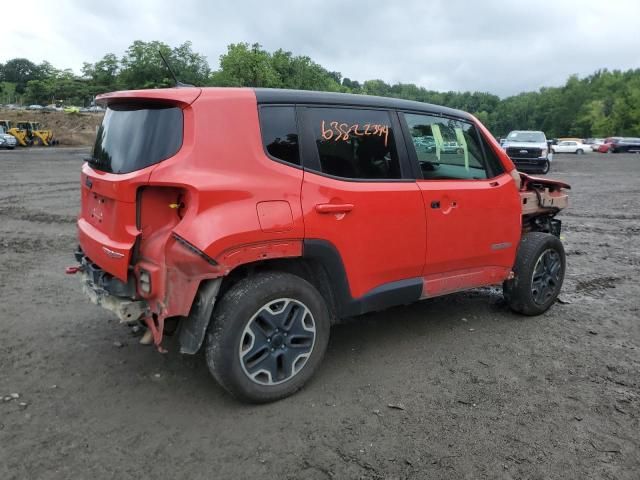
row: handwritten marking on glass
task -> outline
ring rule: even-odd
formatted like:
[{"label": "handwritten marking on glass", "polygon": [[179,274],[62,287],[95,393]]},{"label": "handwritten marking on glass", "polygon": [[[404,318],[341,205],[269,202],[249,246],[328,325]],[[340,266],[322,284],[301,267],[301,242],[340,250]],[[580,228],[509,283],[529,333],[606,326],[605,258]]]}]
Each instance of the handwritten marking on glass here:
[{"label": "handwritten marking on glass", "polygon": [[[350,125],[346,123],[340,123],[336,121],[326,122],[322,119],[321,128],[322,138],[328,141],[333,139],[335,142],[342,141],[349,141],[351,135],[362,137],[365,136],[377,136],[383,138],[385,147],[388,145],[389,125],[367,123],[360,127],[360,124],[354,124]],[[329,128],[325,127],[328,123]]]}]

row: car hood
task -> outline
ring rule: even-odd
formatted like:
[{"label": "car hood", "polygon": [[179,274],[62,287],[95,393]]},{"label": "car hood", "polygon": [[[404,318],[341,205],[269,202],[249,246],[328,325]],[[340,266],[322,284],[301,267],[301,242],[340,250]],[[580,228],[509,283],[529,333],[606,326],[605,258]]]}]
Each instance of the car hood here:
[{"label": "car hood", "polygon": [[547,142],[510,142],[508,141],[503,144],[503,148],[511,147],[512,148],[538,148],[547,149]]}]

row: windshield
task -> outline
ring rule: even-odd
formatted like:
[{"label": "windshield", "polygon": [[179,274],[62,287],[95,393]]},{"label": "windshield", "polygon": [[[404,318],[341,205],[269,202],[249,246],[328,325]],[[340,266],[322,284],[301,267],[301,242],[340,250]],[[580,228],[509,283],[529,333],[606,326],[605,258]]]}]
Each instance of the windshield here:
[{"label": "windshield", "polygon": [[88,160],[90,165],[97,170],[119,174],[132,172],[160,162],[174,155],[181,148],[183,133],[183,117],[182,110],[177,107],[162,105],[121,104],[108,106],[102,124],[98,130],[92,157]]},{"label": "windshield", "polygon": [[508,134],[507,140],[511,142],[521,142],[538,143],[542,143],[546,142],[545,136],[542,132],[526,131],[515,131]]}]

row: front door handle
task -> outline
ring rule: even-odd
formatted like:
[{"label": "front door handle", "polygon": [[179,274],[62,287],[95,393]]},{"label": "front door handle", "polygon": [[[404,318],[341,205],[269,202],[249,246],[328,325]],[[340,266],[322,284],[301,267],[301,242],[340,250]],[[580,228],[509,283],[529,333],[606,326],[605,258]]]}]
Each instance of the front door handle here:
[{"label": "front door handle", "polygon": [[336,204],[328,203],[326,204],[317,204],[315,207],[316,212],[321,214],[342,213],[347,213],[352,211],[355,205],[351,204]]}]

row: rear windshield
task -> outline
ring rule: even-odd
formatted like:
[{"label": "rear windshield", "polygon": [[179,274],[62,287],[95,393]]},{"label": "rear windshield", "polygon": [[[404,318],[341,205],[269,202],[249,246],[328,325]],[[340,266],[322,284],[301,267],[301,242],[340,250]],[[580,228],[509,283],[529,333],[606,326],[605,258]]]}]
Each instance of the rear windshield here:
[{"label": "rear windshield", "polygon": [[176,154],[181,147],[183,135],[183,114],[181,109],[177,107],[161,105],[144,105],[123,104],[108,106],[102,124],[98,130],[92,156],[89,160],[90,165],[97,170],[119,174],[132,172],[160,162]]}]

